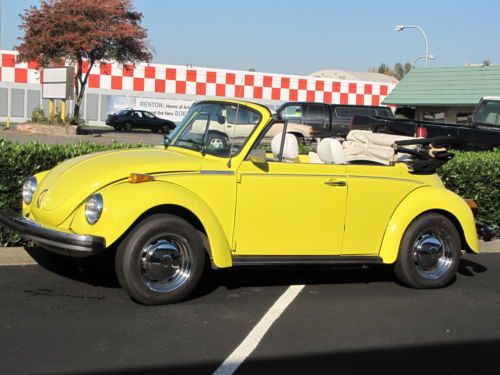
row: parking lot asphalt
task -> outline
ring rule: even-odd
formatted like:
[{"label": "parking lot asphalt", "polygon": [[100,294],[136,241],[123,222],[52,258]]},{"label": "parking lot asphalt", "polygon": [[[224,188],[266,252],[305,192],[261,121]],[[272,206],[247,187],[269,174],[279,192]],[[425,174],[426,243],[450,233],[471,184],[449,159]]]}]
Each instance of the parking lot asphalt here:
[{"label": "parking lot asphalt", "polygon": [[145,130],[136,130],[129,132],[122,132],[111,130],[104,130],[94,131],[90,134],[82,135],[67,135],[61,136],[45,134],[34,134],[13,129],[6,130],[5,128],[0,127],[0,138],[14,142],[25,143],[32,141],[36,141],[49,144],[71,144],[79,142],[88,142],[104,144],[108,144],[114,141],[121,143],[129,143],[133,144],[140,143],[147,145],[162,145],[164,137],[163,134],[153,132]]},{"label": "parking lot asphalt", "polygon": [[368,373],[411,374],[500,374],[500,253],[477,254],[463,257],[457,281],[447,288],[438,290],[411,290],[396,283],[389,267],[367,269],[229,270],[209,273],[199,291],[191,300],[173,305],[154,307],[141,306],[131,301],[119,287],[109,268],[72,263],[0,267],[0,374],[211,374],[233,352],[266,312],[290,285],[305,285],[301,292],[274,323],[253,352],[237,370],[235,374],[364,374]]}]

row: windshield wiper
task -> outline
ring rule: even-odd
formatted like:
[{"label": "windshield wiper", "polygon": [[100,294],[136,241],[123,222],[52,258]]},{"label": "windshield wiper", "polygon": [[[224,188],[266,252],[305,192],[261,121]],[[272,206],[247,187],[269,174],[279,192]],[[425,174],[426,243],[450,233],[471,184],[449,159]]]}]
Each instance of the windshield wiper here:
[{"label": "windshield wiper", "polygon": [[179,140],[179,142],[185,142],[190,144],[196,147],[197,150],[200,151],[203,156],[205,156],[206,152],[205,146],[204,143],[199,142],[192,139],[181,139],[183,140]]}]

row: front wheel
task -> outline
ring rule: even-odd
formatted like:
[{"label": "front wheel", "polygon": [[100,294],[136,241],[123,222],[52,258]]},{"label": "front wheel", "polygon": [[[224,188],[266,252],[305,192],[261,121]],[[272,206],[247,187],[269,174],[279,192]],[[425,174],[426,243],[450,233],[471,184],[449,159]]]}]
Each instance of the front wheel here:
[{"label": "front wheel", "polygon": [[201,238],[191,224],[179,217],[167,214],[156,214],[142,221],[127,235],[118,248],[116,258],[116,273],[120,284],[134,301],[147,305],[156,305],[173,303],[185,299],[194,290],[201,278],[205,265],[205,255]]},{"label": "front wheel", "polygon": [[401,242],[397,261],[394,270],[397,277],[404,285],[414,288],[421,289],[440,288],[449,285],[455,277],[459,265],[461,254],[461,244],[460,237],[453,223],[441,214],[429,213],[416,218],[408,227]]},{"label": "front wheel", "polygon": [[227,148],[228,146],[229,141],[227,137],[228,136],[214,132],[210,132],[207,137],[207,139],[206,143],[209,149],[216,150],[222,150]]}]

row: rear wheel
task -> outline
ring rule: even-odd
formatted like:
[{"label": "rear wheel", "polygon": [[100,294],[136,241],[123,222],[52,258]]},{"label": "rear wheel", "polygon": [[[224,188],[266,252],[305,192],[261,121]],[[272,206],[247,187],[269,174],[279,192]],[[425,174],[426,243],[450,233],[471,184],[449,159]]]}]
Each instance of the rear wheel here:
[{"label": "rear wheel", "polygon": [[397,277],[403,284],[413,288],[439,288],[449,285],[453,280],[459,265],[461,253],[461,242],[457,230],[451,221],[442,215],[435,213],[429,213],[421,216],[414,220],[407,229],[402,239],[396,264],[394,269]]},{"label": "rear wheel", "polygon": [[161,130],[160,130],[161,132],[166,134],[170,132],[170,128],[168,124],[164,124],[161,126]]},{"label": "rear wheel", "polygon": [[134,301],[148,305],[155,305],[173,303],[186,298],[196,287],[203,273],[205,262],[205,254],[201,239],[195,229],[186,221],[176,216],[165,214],[156,214],[142,221],[127,235],[118,248],[115,265],[117,277],[121,285]]}]

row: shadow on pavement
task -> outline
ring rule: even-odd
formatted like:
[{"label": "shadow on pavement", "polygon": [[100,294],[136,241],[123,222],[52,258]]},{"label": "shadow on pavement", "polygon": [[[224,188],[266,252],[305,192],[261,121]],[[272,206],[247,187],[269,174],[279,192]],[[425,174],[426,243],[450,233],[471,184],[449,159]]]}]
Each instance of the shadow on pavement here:
[{"label": "shadow on pavement", "polygon": [[[359,350],[303,355],[292,355],[284,357],[250,358],[242,364],[235,373],[240,375],[245,374],[356,374],[444,374],[477,375],[498,374],[500,370],[500,358],[498,354],[499,340],[476,341],[434,344]],[[212,362],[200,362],[185,365],[157,367],[119,368],[107,371],[97,370],[84,372],[72,373],[78,375],[89,375],[94,374],[113,375],[117,374],[132,375],[181,374],[211,374],[220,364]]]},{"label": "shadow on pavement", "polygon": [[24,247],[29,255],[42,267],[54,273],[67,278],[95,286],[113,288],[120,288],[114,268],[114,251],[91,258],[72,258],[60,255],[43,250],[36,247]]},{"label": "shadow on pavement", "polygon": [[464,258],[462,258],[458,269],[458,273],[465,276],[474,276],[477,274],[483,273],[487,271],[486,267],[480,264]]},{"label": "shadow on pavement", "polygon": [[[381,282],[397,282],[390,265],[378,265],[367,268],[343,266],[335,267],[321,267],[269,268],[232,268],[206,272],[200,285],[190,299],[199,297],[208,294],[221,287],[231,290],[248,287],[283,286],[293,285],[340,284],[363,284]],[[75,259],[48,252],[35,247],[26,249],[33,259],[46,269],[59,275],[95,286],[114,288],[120,288],[114,269],[114,251],[106,253],[90,258]],[[462,275],[470,277],[488,271],[485,266],[467,259],[462,259],[458,271]]]}]

